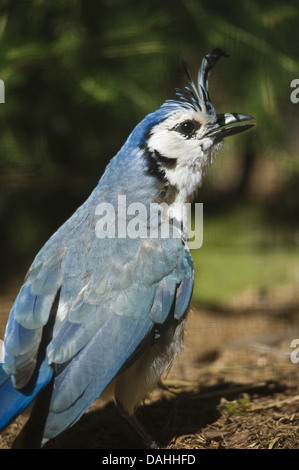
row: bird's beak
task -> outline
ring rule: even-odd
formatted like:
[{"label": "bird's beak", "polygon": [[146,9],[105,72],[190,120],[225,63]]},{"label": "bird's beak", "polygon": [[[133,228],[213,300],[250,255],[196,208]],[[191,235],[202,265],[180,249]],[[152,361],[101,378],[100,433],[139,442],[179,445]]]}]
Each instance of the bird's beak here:
[{"label": "bird's beak", "polygon": [[217,114],[215,123],[210,126],[205,136],[213,139],[214,143],[218,143],[224,138],[244,131],[252,127],[256,124],[252,122],[251,123],[239,124],[245,121],[253,120],[254,118],[248,115],[243,114],[231,113],[227,113],[223,114]]}]

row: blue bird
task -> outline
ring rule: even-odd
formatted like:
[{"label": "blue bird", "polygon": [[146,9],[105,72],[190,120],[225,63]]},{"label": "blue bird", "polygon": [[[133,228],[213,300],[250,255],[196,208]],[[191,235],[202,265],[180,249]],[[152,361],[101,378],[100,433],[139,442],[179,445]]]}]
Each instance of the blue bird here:
[{"label": "blue bird", "polygon": [[[186,66],[188,85],[182,90],[176,90],[178,99],[168,100],[157,110],[143,119],[135,128],[121,149],[109,163],[97,186],[86,201],[53,235],[36,256],[14,303],[6,326],[0,371],[0,429],[4,428],[37,397],[29,419],[16,441],[15,447],[37,447],[74,425],[99,396],[113,396],[121,412],[129,421],[142,438],[146,446],[153,447],[154,443],[134,414],[135,409],[154,387],[182,349],[185,320],[192,293],[194,280],[193,264],[189,249],[185,215],[175,208],[191,201],[224,138],[253,127],[251,116],[235,113],[217,114],[210,100],[208,89],[208,78],[210,71],[219,58],[226,55],[221,49],[213,49],[204,56],[198,75],[198,85],[194,83]],[[153,221],[147,214],[153,203],[166,206]],[[156,236],[141,236],[136,227],[139,223],[148,231],[157,229]],[[119,196],[125,197],[126,206],[132,209],[124,212],[119,202]],[[160,234],[163,228],[172,228],[172,236],[164,237]],[[140,215],[136,223],[136,207]],[[130,228],[133,236],[127,236]]]}]

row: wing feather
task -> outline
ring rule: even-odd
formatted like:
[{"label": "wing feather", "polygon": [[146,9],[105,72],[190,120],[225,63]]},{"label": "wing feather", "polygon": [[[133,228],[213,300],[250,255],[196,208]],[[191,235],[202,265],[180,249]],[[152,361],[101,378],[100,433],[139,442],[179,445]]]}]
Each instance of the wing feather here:
[{"label": "wing feather", "polygon": [[[53,437],[78,419],[124,367],[128,367],[143,351],[148,341],[155,341],[155,325],[159,325],[159,334],[163,334],[163,325],[169,324],[169,315],[176,319],[182,318],[189,304],[193,282],[193,268],[190,254],[179,239],[156,240],[142,239],[127,240],[109,239],[100,240],[95,237],[94,220],[90,220],[91,215],[84,215],[83,205],[48,242],[37,256],[13,307],[6,331],[4,347],[4,366],[8,374],[23,377],[24,369],[30,378],[33,372],[43,327],[47,323],[53,302],[59,288],[60,294],[53,337],[47,348],[47,361],[57,369],[45,436]],[[94,214],[90,199],[88,214]]]}]

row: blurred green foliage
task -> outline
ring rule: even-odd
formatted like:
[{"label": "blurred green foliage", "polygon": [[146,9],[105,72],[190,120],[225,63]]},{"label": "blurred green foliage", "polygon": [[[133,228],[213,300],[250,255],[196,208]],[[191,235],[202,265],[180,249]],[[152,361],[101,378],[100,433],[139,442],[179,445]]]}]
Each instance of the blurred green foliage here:
[{"label": "blurred green foliage", "polygon": [[238,189],[240,197],[250,199],[248,184],[254,163],[266,154],[270,155],[273,163],[284,176],[285,185],[265,203],[269,214],[275,208],[289,223],[299,211],[298,185],[299,175],[298,144],[297,140],[298,110],[290,100],[290,81],[299,77],[298,47],[299,39],[298,24],[299,12],[297,0],[285,2],[277,0],[225,2],[213,0],[140,1],[136,0],[18,0],[2,0],[0,4],[0,77],[5,83],[5,104],[0,104],[0,213],[1,227],[0,238],[1,278],[5,280],[26,268],[37,251],[53,232],[84,201],[98,181],[108,161],[119,149],[133,128],[148,112],[153,112],[165,99],[174,98],[174,88],[185,86],[179,58],[184,57],[195,75],[205,50],[220,46],[233,57],[216,65],[210,85],[212,100],[219,112],[236,111],[252,114],[258,120],[256,130],[233,139],[221,158],[224,162],[227,154],[237,156],[227,169],[239,167],[239,183],[214,186],[212,180],[220,181],[224,163],[216,165],[206,183],[202,198],[210,203],[212,217],[226,195],[226,212]]},{"label": "blurred green foliage", "polygon": [[280,286],[289,286],[290,290],[297,292],[299,268],[298,247],[298,234],[296,241],[289,226],[281,226],[277,229],[273,229],[273,223],[269,224],[265,215],[265,209],[251,203],[244,204],[244,202],[235,207],[231,205],[229,210],[225,210],[217,215],[205,217],[203,225],[203,245],[201,249],[191,250],[195,269],[195,284],[192,298],[194,303],[219,304],[235,299],[237,295],[246,292],[255,292],[262,298]]}]

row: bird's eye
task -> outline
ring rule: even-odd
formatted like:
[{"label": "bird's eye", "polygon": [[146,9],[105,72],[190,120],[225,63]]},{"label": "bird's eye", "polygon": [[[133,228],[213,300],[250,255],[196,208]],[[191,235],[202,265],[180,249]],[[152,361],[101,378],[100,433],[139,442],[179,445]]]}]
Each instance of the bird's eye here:
[{"label": "bird's eye", "polygon": [[184,135],[190,137],[188,136],[192,136],[196,130],[197,127],[196,127],[194,122],[190,120],[186,121],[185,121],[178,126],[177,130]]}]

